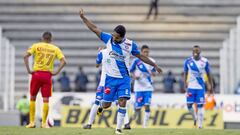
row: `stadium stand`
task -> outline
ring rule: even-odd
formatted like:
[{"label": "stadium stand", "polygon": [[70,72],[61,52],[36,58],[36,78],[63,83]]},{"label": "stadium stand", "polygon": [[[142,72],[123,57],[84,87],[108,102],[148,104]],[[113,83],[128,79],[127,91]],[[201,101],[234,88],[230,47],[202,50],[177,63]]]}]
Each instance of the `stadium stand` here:
[{"label": "stadium stand", "polygon": [[[139,45],[148,44],[152,50],[151,55],[163,68],[165,73],[171,69],[175,75],[179,76],[182,70],[183,60],[190,55],[192,46],[197,44],[201,46],[203,50],[203,55],[209,58],[212,66],[212,71],[216,79],[219,75],[219,49],[222,45],[222,41],[227,36],[229,29],[235,25],[236,21],[236,17],[240,12],[240,1],[232,0],[160,0],[159,5],[159,15],[157,20],[143,21],[148,11],[149,1],[145,0],[123,0],[119,1],[109,0],[103,0],[99,1],[95,0],[33,0],[0,0],[0,24],[3,29],[3,36],[8,37],[16,49],[16,75],[15,86],[16,92],[23,92],[28,90],[28,76],[25,69],[22,58],[25,50],[33,43],[38,41],[44,31],[48,30],[53,32],[54,38],[54,43],[61,47],[67,58],[69,64],[64,68],[69,74],[72,81],[74,80],[78,65],[83,65],[89,77],[90,82],[88,86],[89,91],[93,91],[95,87],[95,74],[98,70],[94,66],[98,46],[103,46],[103,43],[82,24],[78,15],[78,10],[82,7],[85,11],[87,16],[91,19],[101,28],[110,33],[117,24],[122,24],[126,26],[127,30],[127,35],[130,39],[134,39]],[[155,77],[155,87],[159,92],[162,88],[162,76]]]}]

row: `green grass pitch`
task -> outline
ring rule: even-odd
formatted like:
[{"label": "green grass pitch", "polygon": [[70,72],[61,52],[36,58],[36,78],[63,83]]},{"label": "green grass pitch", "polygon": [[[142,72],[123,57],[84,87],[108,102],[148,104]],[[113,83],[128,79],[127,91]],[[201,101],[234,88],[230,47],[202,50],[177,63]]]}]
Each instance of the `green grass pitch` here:
[{"label": "green grass pitch", "polygon": [[[81,128],[66,128],[56,127],[48,129],[34,128],[36,129],[27,129],[23,127],[0,127],[0,135],[114,135],[114,129],[112,128],[94,128],[90,130],[85,130]],[[123,131],[125,135],[240,135],[240,130],[218,130],[200,129],[202,130],[196,129],[164,129],[160,128],[148,129],[137,128],[135,129],[129,130],[125,130]]]}]

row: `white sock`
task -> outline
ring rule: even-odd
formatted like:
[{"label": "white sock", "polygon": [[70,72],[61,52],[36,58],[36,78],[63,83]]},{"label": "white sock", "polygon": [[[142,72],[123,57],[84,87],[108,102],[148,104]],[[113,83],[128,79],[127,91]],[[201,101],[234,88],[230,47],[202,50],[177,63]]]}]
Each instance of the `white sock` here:
[{"label": "white sock", "polygon": [[124,125],[129,123],[128,111],[126,109],[126,113],[124,119]]},{"label": "white sock", "polygon": [[146,128],[147,126],[150,115],[150,112],[145,112],[144,117],[143,128]]},{"label": "white sock", "polygon": [[194,109],[192,108],[190,109],[189,110],[189,111],[192,116],[193,120],[197,120],[196,114]]},{"label": "white sock", "polygon": [[93,105],[90,112],[89,116],[89,120],[88,124],[92,125],[95,119],[98,107],[98,105],[94,104]]},{"label": "white sock", "polygon": [[198,108],[198,127],[201,128],[202,128],[203,124],[204,116],[204,111],[202,107],[200,108]]},{"label": "white sock", "polygon": [[117,125],[116,129],[122,129],[122,127],[124,123],[124,118],[126,113],[126,109],[122,107],[119,107],[117,117]]}]

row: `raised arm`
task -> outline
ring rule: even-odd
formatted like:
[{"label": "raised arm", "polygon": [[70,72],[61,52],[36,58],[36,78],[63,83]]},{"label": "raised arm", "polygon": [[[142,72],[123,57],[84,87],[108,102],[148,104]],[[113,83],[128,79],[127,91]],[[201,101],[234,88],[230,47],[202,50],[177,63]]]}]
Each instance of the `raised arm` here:
[{"label": "raised arm", "polygon": [[87,18],[85,17],[83,9],[80,9],[79,13],[80,17],[86,26],[100,38],[100,37],[102,30],[100,29],[92,22]]},{"label": "raised arm", "polygon": [[143,55],[139,54],[135,54],[137,55],[133,55],[137,57],[144,62],[152,66],[156,69],[158,73],[162,73],[162,69],[155,63],[147,57]]}]

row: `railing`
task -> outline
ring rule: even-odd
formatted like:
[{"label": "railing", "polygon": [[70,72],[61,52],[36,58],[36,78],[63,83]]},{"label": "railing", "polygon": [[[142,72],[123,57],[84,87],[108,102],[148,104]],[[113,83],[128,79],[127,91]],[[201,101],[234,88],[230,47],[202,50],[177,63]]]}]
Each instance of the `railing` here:
[{"label": "railing", "polygon": [[2,110],[6,111],[14,109],[14,105],[15,103],[14,99],[15,79],[15,49],[13,45],[11,45],[8,39],[3,37],[2,34],[2,30],[0,26],[0,105],[0,110]]},{"label": "railing", "polygon": [[240,17],[238,17],[237,20],[237,27],[231,29],[230,32],[229,37],[223,41],[223,46],[220,51],[220,93],[223,94],[233,94],[236,89],[237,89],[238,85],[240,82]]}]

